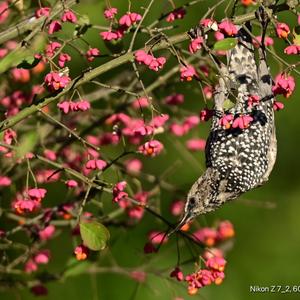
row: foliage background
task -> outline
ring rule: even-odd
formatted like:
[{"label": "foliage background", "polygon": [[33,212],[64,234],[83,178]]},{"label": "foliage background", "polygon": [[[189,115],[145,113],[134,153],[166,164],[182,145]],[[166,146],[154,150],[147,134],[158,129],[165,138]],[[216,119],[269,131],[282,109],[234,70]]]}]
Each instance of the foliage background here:
[{"label": "foliage background", "polygon": [[[224,206],[214,213],[199,219],[201,224],[209,224],[217,218],[230,220],[235,225],[236,235],[233,247],[227,257],[228,264],[225,282],[219,286],[210,286],[201,290],[193,299],[228,299],[232,300],[263,299],[300,299],[300,293],[281,294],[277,293],[249,293],[250,285],[268,286],[273,285],[300,285],[299,261],[300,245],[299,227],[300,197],[299,128],[300,124],[299,117],[300,105],[299,100],[299,78],[295,76],[298,87],[291,99],[285,100],[286,109],[276,114],[278,146],[278,159],[269,182],[264,187],[248,193],[238,200]],[[47,284],[50,294],[43,299],[73,299],[113,300],[142,299],[174,299],[176,295],[189,299],[184,285],[169,279],[168,274],[176,262],[176,247],[165,245],[157,255],[144,257],[142,250],[149,228],[155,228],[159,224],[151,215],[146,215],[140,225],[132,229],[110,229],[112,235],[111,248],[94,259],[100,259],[103,266],[109,263],[107,252],[111,252],[120,266],[137,267],[149,260],[151,261],[149,270],[166,267],[166,271],[161,277],[149,274],[146,283],[138,283],[127,276],[109,273],[72,276],[60,282],[55,281]],[[145,170],[158,175],[177,161],[182,162],[168,178],[170,182],[187,190],[194,180],[202,173],[204,157],[203,153],[189,154],[184,147],[184,142],[189,136],[174,140],[165,134],[162,138],[166,148],[165,154],[153,159],[144,159]],[[69,233],[66,232],[48,243],[52,253],[51,263],[46,267],[48,271],[60,272],[72,253],[73,245]],[[204,105],[196,85],[191,85],[178,83],[174,86],[155,91],[156,98],[163,98],[168,92],[175,91],[184,93],[186,97],[185,108],[196,112]],[[185,20],[176,22],[179,27],[171,32],[182,32],[197,24],[200,18],[215,1],[203,1],[189,9]],[[102,13],[105,6],[104,1],[85,0],[75,8],[80,12],[88,15],[93,24],[106,25]],[[168,2],[163,0],[157,0],[147,19],[154,20],[164,11],[169,11]],[[0,294],[2,300],[35,298],[27,291],[13,291]],[[49,205],[58,203],[66,191],[59,185],[51,185]],[[91,30],[88,37],[92,44],[101,49],[106,49],[96,30]],[[164,215],[171,219],[167,209],[172,199],[167,193],[162,193],[160,199]],[[201,124],[192,134],[203,138],[207,136],[208,125]],[[120,14],[127,11],[127,1],[115,1],[111,5],[118,7]],[[290,24],[294,22],[287,13],[280,13],[279,20]],[[149,1],[132,1],[133,8],[140,12],[139,7]],[[276,41],[276,51],[283,53],[284,43]],[[226,3],[218,10],[217,17],[222,20]],[[276,62],[272,61],[271,66],[273,75],[279,71]],[[283,57],[291,63],[297,61],[295,57]],[[73,61],[70,69],[80,67]],[[177,6],[186,2],[175,0]],[[105,76],[112,78],[115,74],[112,72]],[[142,40],[136,43],[142,46]],[[109,196],[104,201],[110,202]],[[156,73],[151,80],[155,80]]]}]

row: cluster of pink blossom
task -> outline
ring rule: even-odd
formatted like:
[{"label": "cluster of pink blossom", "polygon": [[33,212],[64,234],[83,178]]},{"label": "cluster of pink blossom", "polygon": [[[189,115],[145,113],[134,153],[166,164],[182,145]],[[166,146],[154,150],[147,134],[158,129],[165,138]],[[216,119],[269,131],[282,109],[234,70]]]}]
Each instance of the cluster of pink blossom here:
[{"label": "cluster of pink blossom", "polygon": [[24,269],[26,273],[30,273],[35,272],[38,270],[38,265],[43,264],[48,264],[48,263],[50,259],[50,251],[48,250],[40,250],[31,257],[25,264]]},{"label": "cluster of pink blossom", "polygon": [[141,220],[144,214],[144,208],[143,206],[147,204],[149,195],[149,193],[145,191],[141,191],[137,193],[136,193],[132,198],[137,201],[140,205],[134,204],[129,199],[125,197],[121,197],[121,198],[118,202],[119,206],[123,208],[126,212],[129,218],[135,220]]},{"label": "cluster of pink blossom", "polygon": [[139,64],[143,64],[149,67],[150,70],[158,71],[158,70],[163,68],[163,67],[166,62],[166,58],[164,57],[160,57],[156,58],[151,54],[146,53],[144,50],[139,50],[135,52],[135,59]]},{"label": "cluster of pink blossom", "polygon": [[210,258],[206,261],[205,266],[206,264],[207,269],[200,269],[197,271],[193,273],[186,276],[184,280],[188,282],[188,292],[191,296],[192,295],[196,294],[201,287],[207,286],[213,283],[217,285],[221,284],[223,280],[225,277],[224,271],[225,269],[226,261],[223,257],[219,257],[215,256],[215,257]]},{"label": "cluster of pink blossom", "polygon": [[[204,251],[203,256],[204,261],[205,260],[205,268],[200,268],[195,272],[184,276],[183,272],[179,266],[177,266],[171,271],[170,276],[180,281],[184,281],[185,280],[188,284],[188,292],[191,296],[197,293],[199,289],[211,284],[214,283],[218,285],[221,284],[225,277],[224,271],[225,269],[226,263],[223,252],[217,248],[209,248]],[[217,242],[221,242],[233,237],[235,233],[232,224],[228,221],[221,221],[216,229],[208,227],[203,228],[197,231],[193,234],[194,238],[198,241],[209,247],[214,246]],[[182,207],[181,201],[176,201],[173,205],[179,205],[180,209],[173,211],[178,215],[183,208]]]},{"label": "cluster of pink blossom", "polygon": [[90,109],[90,102],[86,100],[81,100],[77,102],[69,101],[64,101],[57,104],[57,106],[64,114],[68,114],[70,112],[86,111]]},{"label": "cluster of pink blossom", "polygon": [[113,201],[117,203],[123,199],[123,200],[127,198],[128,197],[128,193],[124,192],[125,189],[127,185],[126,181],[122,181],[117,183],[116,183],[114,187],[113,188]]},{"label": "cluster of pink blossom", "polygon": [[49,89],[50,91],[55,92],[65,88],[69,83],[71,81],[70,77],[62,73],[56,72],[49,72],[45,77],[44,81],[46,85]]},{"label": "cluster of pink blossom", "polygon": [[158,155],[159,154],[160,154],[164,147],[162,143],[157,140],[151,140],[140,146],[139,145],[138,151],[146,156],[150,156],[153,157]]},{"label": "cluster of pink blossom", "polygon": [[172,22],[178,19],[183,19],[186,13],[186,10],[184,8],[180,7],[175,9],[167,15],[166,20],[168,22]]},{"label": "cluster of pink blossom", "polygon": [[233,237],[235,233],[232,223],[228,221],[224,221],[220,222],[217,228],[213,228],[207,227],[202,228],[193,233],[193,237],[198,241],[209,247],[213,246],[217,243]]},{"label": "cluster of pink blossom", "polygon": [[128,12],[124,15],[120,17],[119,22],[118,20],[114,20],[115,17],[118,12],[117,8],[112,7],[110,8],[105,10],[104,12],[104,16],[108,21],[109,19],[116,29],[114,29],[110,28],[110,30],[101,32],[100,33],[101,38],[105,41],[114,41],[122,38],[123,37],[125,32],[131,27],[141,21],[142,17],[140,14],[133,12]]},{"label": "cluster of pink blossom", "polygon": [[47,192],[47,190],[43,188],[33,188],[31,189],[26,190],[22,193],[17,193],[16,198],[12,203],[12,206],[15,211],[19,214],[29,213],[35,211],[40,208],[42,199],[44,198]]},{"label": "cluster of pink blossom", "polygon": [[170,132],[177,136],[182,136],[186,134],[192,129],[197,126],[200,122],[200,118],[196,115],[193,115],[185,118],[183,124],[173,123],[170,126]]}]

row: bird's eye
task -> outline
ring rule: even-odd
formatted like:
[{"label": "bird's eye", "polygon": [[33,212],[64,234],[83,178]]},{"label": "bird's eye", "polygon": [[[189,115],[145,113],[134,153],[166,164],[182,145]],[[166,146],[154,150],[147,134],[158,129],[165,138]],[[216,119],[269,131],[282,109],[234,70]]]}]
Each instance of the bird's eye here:
[{"label": "bird's eye", "polygon": [[195,198],[193,197],[189,199],[189,203],[193,206],[195,203]]}]

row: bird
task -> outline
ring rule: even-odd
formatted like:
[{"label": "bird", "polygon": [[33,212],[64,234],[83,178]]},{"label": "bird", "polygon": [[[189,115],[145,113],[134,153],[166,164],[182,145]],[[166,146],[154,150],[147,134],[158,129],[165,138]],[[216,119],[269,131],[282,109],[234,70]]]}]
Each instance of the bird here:
[{"label": "bird", "polygon": [[[221,65],[219,81],[214,93],[214,106],[211,126],[205,149],[206,169],[200,178],[193,184],[188,193],[183,215],[176,228],[177,231],[185,224],[190,222],[199,215],[214,211],[227,202],[237,198],[244,193],[262,185],[267,182],[276,160],[277,145],[273,106],[274,98],[272,91],[272,80],[266,60],[266,52],[263,44],[257,50],[253,46],[251,37],[246,27],[238,26],[237,45],[227,52],[227,64]],[[244,128],[225,128],[221,123],[221,118],[226,115],[232,115],[233,121],[244,116],[250,117],[251,122]],[[224,101],[229,97],[233,97],[235,101],[234,107],[224,110]],[[249,98],[252,94],[258,96],[260,100],[254,105],[249,105]],[[256,50],[259,58],[257,63],[255,59]]]}]

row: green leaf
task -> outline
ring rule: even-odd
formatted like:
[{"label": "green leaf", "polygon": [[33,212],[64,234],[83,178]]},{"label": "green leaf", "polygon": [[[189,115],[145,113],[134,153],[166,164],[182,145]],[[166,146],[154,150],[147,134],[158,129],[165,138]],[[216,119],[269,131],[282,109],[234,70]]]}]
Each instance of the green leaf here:
[{"label": "green leaf", "polygon": [[296,26],[293,31],[293,38],[294,36],[293,42],[294,44],[300,46],[300,26]]},{"label": "green leaf", "polygon": [[222,50],[224,51],[229,50],[233,48],[237,45],[237,39],[235,38],[225,38],[225,39],[218,41],[214,44],[213,50],[220,51],[218,50]]},{"label": "green leaf", "polygon": [[41,33],[32,40],[28,49],[27,47],[21,47],[19,46],[15,49],[8,53],[5,57],[0,60],[0,74],[6,72],[7,70],[20,64],[24,61],[32,61],[35,54],[40,52],[44,49],[46,42],[46,37],[44,33]]},{"label": "green leaf", "polygon": [[34,148],[38,141],[38,136],[36,131],[32,131],[23,135],[21,138],[16,151],[16,156],[20,158],[22,157],[29,152],[31,152]]},{"label": "green leaf", "polygon": [[91,221],[93,222],[84,222],[80,223],[80,231],[81,237],[83,241],[83,244],[90,249],[96,251],[102,250],[105,248],[110,237],[110,234],[106,227],[100,223],[95,221]]},{"label": "green leaf", "polygon": [[29,57],[25,59],[19,64],[18,63],[17,68],[30,69],[34,68],[40,61],[40,59],[30,56],[31,57]]},{"label": "green leaf", "polygon": [[223,104],[223,108],[226,110],[228,110],[232,108],[232,106],[233,108],[235,104],[230,100],[228,99],[226,99]]},{"label": "green leaf", "polygon": [[81,274],[86,272],[86,270],[93,264],[89,261],[78,261],[74,258],[70,258],[67,263],[65,272],[63,274],[64,278],[77,276]]}]

